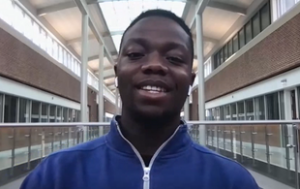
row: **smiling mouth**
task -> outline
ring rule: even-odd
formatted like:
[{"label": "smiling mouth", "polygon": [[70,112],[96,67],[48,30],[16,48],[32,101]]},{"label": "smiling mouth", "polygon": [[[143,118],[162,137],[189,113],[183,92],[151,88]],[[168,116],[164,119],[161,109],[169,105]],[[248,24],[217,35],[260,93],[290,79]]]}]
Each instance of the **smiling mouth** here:
[{"label": "smiling mouth", "polygon": [[154,86],[147,85],[147,86],[140,87],[139,90],[147,91],[148,92],[154,94],[162,93],[166,93],[167,91],[166,89],[162,87]]}]

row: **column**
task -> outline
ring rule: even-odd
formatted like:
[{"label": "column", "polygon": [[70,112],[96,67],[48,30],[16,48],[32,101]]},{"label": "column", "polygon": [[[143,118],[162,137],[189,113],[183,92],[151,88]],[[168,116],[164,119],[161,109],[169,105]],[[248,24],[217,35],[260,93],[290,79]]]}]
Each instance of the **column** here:
[{"label": "column", "polygon": [[81,94],[80,102],[81,106],[81,122],[86,122],[87,120],[87,73],[88,53],[88,23],[89,19],[87,14],[83,14],[82,17],[82,42],[81,47],[82,45],[81,60],[81,90],[80,94]]},{"label": "column", "polygon": [[98,108],[98,112],[99,122],[103,122],[105,120],[103,119],[104,113],[104,109],[103,92],[103,73],[104,55],[104,49],[103,45],[100,45],[99,55],[99,59],[98,76]]},{"label": "column", "polygon": [[190,97],[187,97],[186,101],[184,105],[184,117],[185,121],[188,121],[190,116],[189,115],[189,103]]},{"label": "column", "polygon": [[[202,13],[198,13],[196,17],[196,39],[198,64],[198,112],[199,121],[204,121],[205,119],[205,105],[204,86],[204,73],[203,58],[204,60],[203,53],[203,30],[202,25],[203,27],[202,18]],[[205,125],[200,125],[199,128],[199,142],[201,145],[205,145],[206,134]]]},{"label": "column", "polygon": [[[87,72],[88,56],[88,25],[89,19],[87,14],[82,14],[82,38],[81,61],[81,89],[80,94],[81,116],[81,122],[87,122],[88,120],[88,115],[87,100],[87,78],[88,70]],[[88,130],[87,126],[82,128],[83,132],[83,140],[84,142],[87,141],[88,136]]]},{"label": "column", "polygon": [[[100,122],[104,122],[104,113],[103,88],[103,83],[104,85],[103,78],[104,60],[104,47],[101,43],[100,45],[99,52],[99,59],[98,76],[98,119],[99,117],[98,121]],[[102,136],[104,133],[104,129],[102,125],[100,125],[99,128],[99,136]]]}]

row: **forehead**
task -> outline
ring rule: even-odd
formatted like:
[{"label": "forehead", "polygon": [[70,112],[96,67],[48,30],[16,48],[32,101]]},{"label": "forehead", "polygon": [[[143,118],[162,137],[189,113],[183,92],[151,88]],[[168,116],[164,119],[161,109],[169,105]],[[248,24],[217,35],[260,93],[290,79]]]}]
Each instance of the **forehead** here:
[{"label": "forehead", "polygon": [[140,20],[133,26],[128,30],[124,36],[123,42],[125,43],[129,41],[133,38],[142,38],[147,39],[153,41],[178,43],[185,44],[187,47],[189,42],[189,37],[188,35],[179,24],[172,20],[168,18],[156,16],[152,16],[150,17],[144,18]]}]

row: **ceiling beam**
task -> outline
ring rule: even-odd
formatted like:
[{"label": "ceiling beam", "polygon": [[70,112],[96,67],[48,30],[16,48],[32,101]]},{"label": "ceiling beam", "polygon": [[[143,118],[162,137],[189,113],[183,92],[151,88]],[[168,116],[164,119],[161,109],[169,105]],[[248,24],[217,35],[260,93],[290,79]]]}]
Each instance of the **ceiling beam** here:
[{"label": "ceiling beam", "polygon": [[209,7],[218,9],[227,11],[240,14],[241,15],[245,16],[247,13],[247,9],[225,3],[221,2],[211,1],[206,5]]},{"label": "ceiling beam", "polygon": [[210,1],[211,0],[199,0],[197,4],[194,6],[196,7],[193,13],[193,16],[190,22],[189,24],[188,22],[188,26],[191,28],[193,28],[195,24],[196,17],[198,14],[202,14],[205,8]]}]

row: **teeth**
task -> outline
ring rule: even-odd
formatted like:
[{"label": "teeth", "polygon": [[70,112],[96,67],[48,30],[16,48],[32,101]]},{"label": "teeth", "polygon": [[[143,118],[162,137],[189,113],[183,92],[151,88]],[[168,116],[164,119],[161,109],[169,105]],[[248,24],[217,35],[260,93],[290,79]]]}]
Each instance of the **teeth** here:
[{"label": "teeth", "polygon": [[151,93],[156,93],[163,92],[167,91],[163,88],[155,86],[148,86],[150,85],[142,87],[142,89],[150,92]]}]

